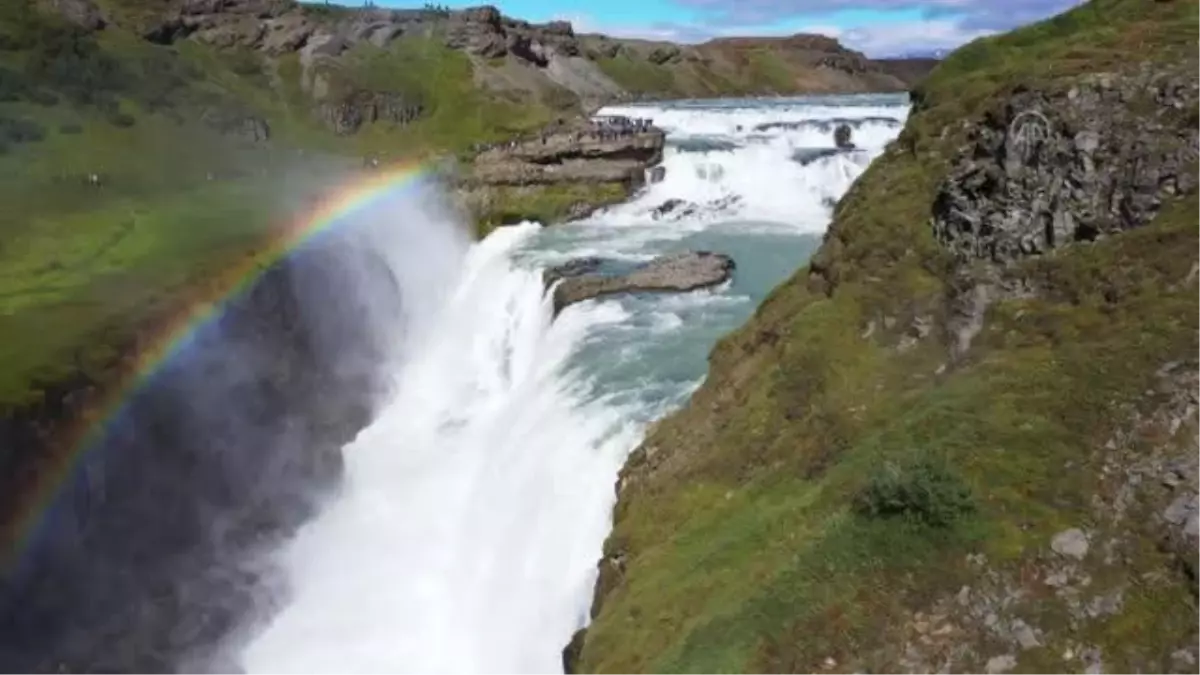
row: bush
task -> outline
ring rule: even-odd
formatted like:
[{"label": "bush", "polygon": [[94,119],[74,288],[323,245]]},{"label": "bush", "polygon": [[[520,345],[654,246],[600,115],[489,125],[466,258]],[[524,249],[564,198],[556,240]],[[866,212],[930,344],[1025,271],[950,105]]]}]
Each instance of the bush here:
[{"label": "bush", "polygon": [[25,31],[27,37],[31,37],[30,52],[26,61],[26,75],[34,82],[57,91],[79,104],[91,104],[107,95],[125,91],[134,80],[113,57],[105,53],[89,33],[75,26],[61,22],[44,20],[32,22]]},{"label": "bush", "polygon": [[48,107],[58,105],[59,99],[54,93],[39,90],[35,90],[30,92],[28,97],[29,101],[37,105]]},{"label": "bush", "polygon": [[854,508],[858,514],[870,518],[887,518],[900,517],[934,527],[948,527],[961,517],[975,511],[969,487],[944,463],[923,457],[902,464],[888,463],[871,477],[868,483],[855,497]]},{"label": "bush", "polygon": [[0,67],[0,102],[5,102],[21,100],[26,96],[30,88],[26,77],[20,73],[6,68]]},{"label": "bush", "polygon": [[132,127],[136,121],[134,117],[126,113],[120,112],[109,114],[108,118],[109,122],[115,126],[122,128]]},{"label": "bush", "polygon": [[0,117],[0,142],[15,144],[41,141],[46,134],[40,125],[30,120],[22,118],[6,118]]},{"label": "bush", "polygon": [[64,123],[59,128],[60,133],[70,135],[78,134],[82,132],[82,126],[77,123]]}]

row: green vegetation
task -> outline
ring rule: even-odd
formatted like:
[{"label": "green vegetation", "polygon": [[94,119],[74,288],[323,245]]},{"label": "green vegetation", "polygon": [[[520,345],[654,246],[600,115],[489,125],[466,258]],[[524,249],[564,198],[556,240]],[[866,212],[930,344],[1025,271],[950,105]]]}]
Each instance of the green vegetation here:
[{"label": "green vegetation", "polygon": [[490,188],[479,211],[480,235],[485,235],[497,226],[531,220],[546,223],[558,222],[582,210],[590,210],[623,201],[628,195],[627,189],[620,183],[600,184],[571,184],[517,187],[498,187]]},{"label": "green vegetation", "polygon": [[[320,119],[319,106],[303,88],[301,67],[295,55],[272,60],[246,49],[217,50],[187,40],[170,47],[145,42],[119,24],[94,34],[36,9],[33,0],[0,1],[0,171],[6,178],[0,186],[0,335],[0,412],[39,401],[44,388],[82,371],[101,386],[115,374],[122,353],[143,333],[241,260],[257,256],[276,225],[303,207],[305,199],[346,177],[367,153],[386,160],[448,153],[544,124],[555,111],[534,101],[514,103],[487,98],[474,88],[468,58],[431,40],[404,37],[385,50],[360,46],[321,73],[334,93],[390,95],[421,104],[422,114],[407,126],[382,119],[348,136],[335,136]],[[123,21],[153,17],[167,7],[148,0],[108,0],[102,7]],[[339,11],[314,4],[309,13]],[[534,207],[553,210],[547,197]]]},{"label": "green vegetation", "polygon": [[974,508],[969,489],[947,464],[921,457],[903,464],[887,463],[873,475],[854,500],[854,508],[857,513],[870,518],[886,518],[899,517],[934,527],[949,527],[958,519],[972,512]]},{"label": "green vegetation", "polygon": [[395,41],[385,50],[365,45],[357,47],[345,60],[343,71],[351,86],[377,92],[398,92],[425,105],[425,113],[416,123],[400,129],[378,126],[358,138],[364,147],[409,149],[418,146],[430,151],[460,150],[478,142],[498,141],[544,125],[553,119],[553,111],[546,107],[510,102],[487,96],[473,85],[471,65],[466,55],[427,38],[402,38]]},{"label": "green vegetation", "polygon": [[597,59],[596,63],[604,73],[631,93],[658,98],[676,98],[796,93],[821,87],[821,77],[814,75],[812,67],[791,62],[784,48],[770,44],[763,45],[711,47],[702,52],[703,60],[686,59],[658,64],[648,58],[652,51],[647,47],[625,47],[613,57]]},{"label": "green vegetation", "polygon": [[686,95],[686,90],[682,89],[671,67],[655,64],[643,58],[630,56],[619,52],[615,57],[598,59],[597,64],[603,72],[622,87],[631,93],[645,95],[650,94],[666,98]]},{"label": "green vegetation", "polygon": [[[956,670],[981,672],[989,657],[1012,651],[1021,671],[1078,671],[1078,644],[1100,647],[1108,670],[1168,670],[1171,650],[1195,642],[1196,594],[1149,530],[1153,499],[1119,526],[1097,513],[1094,501],[1116,491],[1106,470],[1105,443],[1132,423],[1130,410],[1153,411],[1167,396],[1154,387],[1156,371],[1174,360],[1193,364],[1197,350],[1197,198],[1177,199],[1148,227],[1025,261],[1005,274],[1037,282],[1038,296],[996,303],[964,361],[950,365],[945,344],[935,336],[898,348],[915,318],[944,323],[952,267],[927,225],[938,185],[966,135],[961,120],[977,120],[1019,86],[1067,89],[1075,76],[1098,69],[1136,68],[1142,60],[1195,64],[1197,4],[1095,0],[1058,18],[1003,36],[974,42],[948,58],[919,89],[920,101],[897,145],[872,165],[837,206],[833,229],[812,264],[776,289],[748,324],[714,348],[709,377],[687,408],[659,423],[628,464],[606,554],[621,561],[623,572],[602,575],[603,601],[580,654],[580,672],[773,672],[933,670],[952,653]],[[1079,565],[1093,580],[1082,601],[1131,579],[1156,579],[1124,586],[1122,610],[1076,630],[1065,603],[1037,579],[1050,563],[1052,535],[1069,527],[1088,527],[1094,541],[1125,541],[1126,561],[1109,567],[1097,553]],[[1001,645],[956,599],[964,586],[972,603],[993,577],[1026,591],[1009,610],[1040,629],[1041,646],[1026,651]],[[930,625],[922,635],[921,621],[936,613],[948,627]],[[1164,446],[1166,437],[1150,437],[1138,450]]]}]

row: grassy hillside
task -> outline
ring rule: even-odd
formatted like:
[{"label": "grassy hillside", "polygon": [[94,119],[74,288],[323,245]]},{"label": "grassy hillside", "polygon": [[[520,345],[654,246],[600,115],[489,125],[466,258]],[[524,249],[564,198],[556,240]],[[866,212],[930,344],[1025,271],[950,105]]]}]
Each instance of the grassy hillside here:
[{"label": "grassy hillside", "polygon": [[[368,124],[353,136],[336,136],[318,121],[311,98],[302,90],[294,54],[274,62],[250,50],[217,50],[185,40],[172,47],[152,44],[115,25],[94,33],[35,9],[32,0],[0,2],[0,171],[5,177],[0,186],[0,366],[0,411],[39,400],[41,388],[81,369],[102,383],[137,333],[164,314],[177,311],[182,298],[242,257],[256,255],[273,227],[304,208],[305,199],[356,169],[365,155],[394,159],[460,150],[474,143],[500,139],[548,121],[553,111],[536,103],[512,103],[488,97],[473,87],[471,64],[465,55],[426,38],[400,39],[382,49],[358,45],[324,73],[333,86],[402,92],[422,102],[425,112],[410,125]],[[147,4],[126,0],[106,7],[111,13],[144,9]]]},{"label": "grassy hillside", "polygon": [[[1196,81],[1197,3],[1094,0],[1059,17],[964,47],[939,66],[917,92],[918,103],[900,139],[865,173],[837,207],[834,224],[813,264],[776,289],[746,326],[723,340],[711,355],[711,375],[687,408],[658,424],[626,466],[597,591],[598,606],[577,666],[580,672],[1041,671],[1194,671],[1197,624],[1195,539],[1180,548],[1169,507],[1196,489],[1197,201],[1194,192],[1170,199],[1149,226],[1001,264],[956,260],[935,240],[929,224],[936,196],[970,130],[988,118],[1005,119],[1007,101],[1025,91],[1067,94],[1087,73],[1137,73],[1144,61]],[[952,359],[962,279],[973,271],[994,274],[1008,292],[990,306],[967,352]],[[1196,107],[1165,111],[1141,94],[1124,103],[1183,133],[1196,128]]]},{"label": "grassy hillside", "polygon": [[668,43],[633,40],[614,41],[607,38],[593,40],[589,45],[601,70],[624,89],[637,96],[652,98],[677,98],[818,93],[875,92],[902,90],[909,84],[876,63],[846,50],[830,40],[816,36],[798,36],[794,38],[749,38],[718,40],[694,46],[679,46]]}]

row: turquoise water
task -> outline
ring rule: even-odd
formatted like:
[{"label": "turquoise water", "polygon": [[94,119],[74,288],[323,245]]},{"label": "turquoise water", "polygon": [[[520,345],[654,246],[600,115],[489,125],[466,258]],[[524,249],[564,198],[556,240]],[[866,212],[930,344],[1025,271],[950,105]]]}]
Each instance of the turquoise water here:
[{"label": "turquoise water", "polygon": [[[463,267],[447,293],[421,305],[431,311],[414,323],[429,329],[405,347],[406,362],[392,373],[397,389],[373,423],[345,448],[346,488],[280,555],[293,591],[288,604],[246,647],[241,661],[250,672],[561,672],[561,649],[588,619],[598,559],[608,533],[618,471],[651,422],[683,404],[705,375],[708,355],[715,341],[744,323],[771,290],[807,263],[829,222],[831,201],[839,198],[897,131],[895,123],[908,112],[902,97],[855,97],[688,102],[610,111],[653,120],[668,131],[664,178],[623,203],[576,223],[544,228],[532,223],[502,228],[462,252]],[[571,305],[554,319],[541,281],[544,267],[587,256],[605,257],[613,268],[636,266],[660,254],[684,250],[707,250],[731,255],[737,266],[730,284],[690,293],[612,296]],[[824,157],[803,165],[793,159],[800,150],[834,146],[827,120],[857,118],[853,137],[862,152]],[[668,200],[683,200],[688,206],[656,218],[656,209]]]}]

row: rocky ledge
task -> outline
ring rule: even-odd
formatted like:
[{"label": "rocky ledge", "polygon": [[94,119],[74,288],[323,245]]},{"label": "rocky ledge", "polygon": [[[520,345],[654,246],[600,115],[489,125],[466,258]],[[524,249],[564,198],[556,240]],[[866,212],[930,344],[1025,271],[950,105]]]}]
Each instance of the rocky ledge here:
[{"label": "rocky ledge", "polygon": [[704,251],[687,251],[661,256],[625,274],[606,274],[600,271],[606,263],[605,259],[595,257],[576,259],[549,269],[544,274],[544,282],[547,288],[553,287],[554,314],[558,314],[564,308],[577,302],[606,295],[635,292],[684,292],[718,285],[730,279],[735,268],[733,259],[723,254]]},{"label": "rocky ledge", "polygon": [[639,185],[643,182],[645,169],[661,160],[664,143],[664,133],[655,127],[648,126],[605,132],[595,125],[579,122],[552,126],[529,138],[516,140],[485,149],[474,158],[472,169],[467,179],[468,184],[503,185],[519,186],[568,182],[616,182]]},{"label": "rocky ledge", "polygon": [[596,209],[628,198],[631,193],[645,183],[647,170],[661,162],[665,133],[649,124],[630,121],[613,124],[600,124],[591,120],[579,119],[570,121],[559,121],[534,134],[504,143],[477,148],[475,155],[460,174],[459,193],[465,206],[479,221],[492,225],[513,223],[528,219],[546,223],[583,217]]}]

